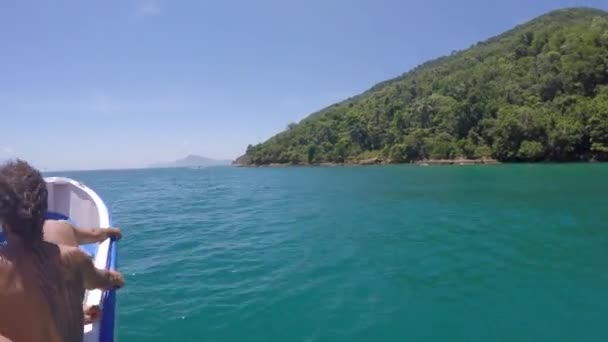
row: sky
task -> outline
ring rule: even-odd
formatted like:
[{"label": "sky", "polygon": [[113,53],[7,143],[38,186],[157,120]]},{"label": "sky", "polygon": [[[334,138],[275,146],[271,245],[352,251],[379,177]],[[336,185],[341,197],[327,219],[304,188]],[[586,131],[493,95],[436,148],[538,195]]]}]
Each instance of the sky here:
[{"label": "sky", "polygon": [[0,159],[19,157],[44,170],[102,169],[143,167],[154,162],[171,161],[192,153],[220,159],[233,159],[244,153],[247,145],[261,142],[315,111],[366,90],[376,83],[400,75],[424,61],[464,49],[551,10],[565,7],[584,6],[608,10],[608,1],[604,0],[364,0],[215,0],[85,0],[63,1],[0,0]]}]

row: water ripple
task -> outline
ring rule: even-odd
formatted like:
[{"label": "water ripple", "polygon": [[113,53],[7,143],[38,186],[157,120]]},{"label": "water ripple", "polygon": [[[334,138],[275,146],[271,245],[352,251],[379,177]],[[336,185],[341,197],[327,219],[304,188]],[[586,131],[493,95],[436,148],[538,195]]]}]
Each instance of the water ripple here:
[{"label": "water ripple", "polygon": [[407,167],[260,169],[151,170],[78,173],[70,176],[86,181],[110,203],[116,224],[123,227],[125,235],[119,246],[120,269],[126,274],[128,286],[119,293],[119,338],[129,341],[393,341],[398,340],[453,341],[574,340],[597,341],[608,339],[604,326],[608,302],[603,300],[608,283],[604,260],[608,260],[608,211],[604,210],[608,183],[604,181],[608,170],[605,165],[565,166],[516,166],[455,168]]}]

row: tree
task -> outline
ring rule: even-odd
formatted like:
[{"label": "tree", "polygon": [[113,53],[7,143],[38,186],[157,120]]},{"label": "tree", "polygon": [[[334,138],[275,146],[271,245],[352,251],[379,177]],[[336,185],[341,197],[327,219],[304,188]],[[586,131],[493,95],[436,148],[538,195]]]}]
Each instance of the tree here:
[{"label": "tree", "polygon": [[533,141],[526,141],[528,140],[522,142],[519,148],[517,155],[519,159],[526,161],[536,161],[542,159],[544,152],[544,148],[541,142]]},{"label": "tree", "polygon": [[576,118],[560,116],[556,118],[555,117],[553,125],[549,128],[548,135],[548,142],[553,159],[558,160],[565,160],[572,159],[573,155],[578,151],[583,139],[583,128],[581,123]]},{"label": "tree", "polygon": [[312,164],[315,163],[315,158],[317,150],[317,146],[312,144],[308,146],[307,153],[307,160],[308,164]]},{"label": "tree", "polygon": [[455,144],[454,139],[450,134],[446,133],[440,133],[439,135],[426,139],[425,143],[428,148],[430,152],[429,154],[431,158],[436,159],[447,159],[454,158],[457,154],[457,148]]},{"label": "tree", "polygon": [[608,101],[604,100],[602,103],[598,103],[596,109],[597,111],[592,114],[589,120],[589,137],[591,145],[591,151],[604,155],[604,154],[608,153]]}]

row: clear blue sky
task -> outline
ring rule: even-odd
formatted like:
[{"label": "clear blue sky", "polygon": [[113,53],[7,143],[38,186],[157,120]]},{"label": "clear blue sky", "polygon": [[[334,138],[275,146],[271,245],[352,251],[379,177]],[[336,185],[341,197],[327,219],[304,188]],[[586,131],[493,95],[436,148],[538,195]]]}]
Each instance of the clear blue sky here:
[{"label": "clear blue sky", "polygon": [[491,0],[367,0],[310,0],[210,1],[182,0],[58,1],[0,0],[0,158],[21,157],[44,169],[77,169],[139,167],[153,162],[173,160],[194,153],[216,158],[234,158],[243,153],[248,144],[262,141],[316,110],[363,91],[378,82],[398,75],[425,61],[471,45],[553,9],[575,6],[585,6],[608,9],[607,0]]}]

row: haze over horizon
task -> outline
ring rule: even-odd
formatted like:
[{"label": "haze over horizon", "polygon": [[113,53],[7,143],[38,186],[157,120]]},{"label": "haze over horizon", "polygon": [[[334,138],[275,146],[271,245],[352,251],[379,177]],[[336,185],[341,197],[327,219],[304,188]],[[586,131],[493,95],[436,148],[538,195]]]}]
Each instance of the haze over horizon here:
[{"label": "haze over horizon", "polygon": [[580,6],[608,9],[606,1],[502,1],[495,3],[473,0],[454,3],[443,1],[312,1],[305,3],[270,0],[253,3],[238,1],[207,3],[192,1],[132,0],[83,3],[76,1],[39,2],[27,1],[0,3],[0,36],[8,53],[0,55],[0,69],[4,82],[0,82],[0,110],[3,130],[0,134],[0,159],[20,157],[45,170],[133,168],[160,162],[168,162],[194,154],[216,159],[233,159],[245,152],[246,145],[261,142],[313,112],[366,90],[378,82],[397,76],[426,61],[472,45],[552,10]]}]

